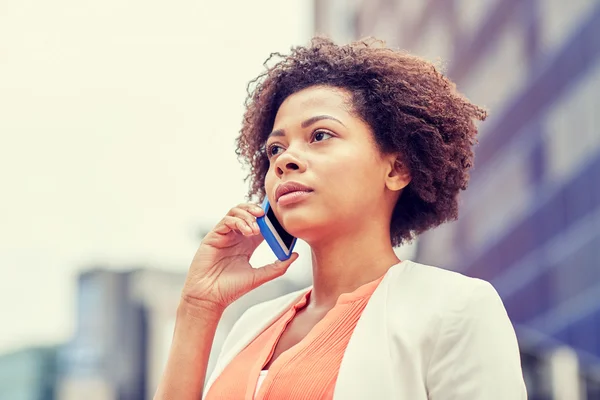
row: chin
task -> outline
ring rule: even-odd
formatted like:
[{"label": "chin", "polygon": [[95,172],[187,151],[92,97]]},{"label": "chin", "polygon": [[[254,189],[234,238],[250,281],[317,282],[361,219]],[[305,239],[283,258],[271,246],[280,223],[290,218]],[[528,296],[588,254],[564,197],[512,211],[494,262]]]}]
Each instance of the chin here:
[{"label": "chin", "polygon": [[302,238],[303,234],[311,230],[312,224],[308,220],[302,219],[291,217],[293,218],[284,218],[282,224],[285,230],[293,236],[298,238]]},{"label": "chin", "polygon": [[294,212],[284,213],[282,224],[285,230],[293,236],[306,242],[308,242],[323,235],[323,232],[327,230],[327,226],[334,222],[320,217],[317,213],[308,211],[309,212],[300,212],[296,213]]}]

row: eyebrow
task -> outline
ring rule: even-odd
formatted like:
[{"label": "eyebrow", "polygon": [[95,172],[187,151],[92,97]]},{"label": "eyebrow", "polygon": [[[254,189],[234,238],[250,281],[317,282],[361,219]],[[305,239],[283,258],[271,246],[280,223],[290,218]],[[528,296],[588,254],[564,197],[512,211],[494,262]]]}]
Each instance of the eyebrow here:
[{"label": "eyebrow", "polygon": [[[302,122],[301,125],[302,128],[306,128],[321,120],[332,120],[337,122],[343,126],[345,126],[341,121],[336,118],[332,116],[326,115],[318,115],[310,118]],[[267,139],[271,137],[276,137],[285,136],[285,131],[282,129],[278,129],[273,131],[268,135]]]}]

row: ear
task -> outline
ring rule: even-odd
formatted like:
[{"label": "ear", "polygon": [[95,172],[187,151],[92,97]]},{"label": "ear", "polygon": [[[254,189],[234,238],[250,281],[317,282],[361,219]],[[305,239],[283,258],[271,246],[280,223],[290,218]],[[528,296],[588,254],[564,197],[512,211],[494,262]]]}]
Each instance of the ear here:
[{"label": "ear", "polygon": [[402,190],[410,183],[411,179],[410,171],[399,155],[390,155],[388,161],[389,165],[388,172],[385,178],[385,182],[386,186],[389,190],[396,191]]}]

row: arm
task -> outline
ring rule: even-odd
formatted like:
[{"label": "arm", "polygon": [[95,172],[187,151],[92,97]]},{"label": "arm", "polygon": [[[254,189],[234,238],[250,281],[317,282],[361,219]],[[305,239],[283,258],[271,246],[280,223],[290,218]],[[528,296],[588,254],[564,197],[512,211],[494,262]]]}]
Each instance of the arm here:
[{"label": "arm", "polygon": [[201,399],[208,361],[214,337],[222,312],[211,308],[201,309],[182,302],[178,308],[177,313],[173,339],[165,369],[154,398],[156,400],[196,400]]},{"label": "arm", "polygon": [[492,285],[485,281],[477,280],[474,288],[458,307],[445,316],[440,328],[427,373],[427,384],[430,400],[507,400],[526,400],[527,396],[521,368],[519,349],[515,333],[500,297]]}]

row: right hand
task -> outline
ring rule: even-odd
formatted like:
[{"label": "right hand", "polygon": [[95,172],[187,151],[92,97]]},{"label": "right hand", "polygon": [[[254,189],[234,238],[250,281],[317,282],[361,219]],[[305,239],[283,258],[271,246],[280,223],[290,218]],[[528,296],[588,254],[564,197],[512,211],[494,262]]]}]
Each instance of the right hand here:
[{"label": "right hand", "polygon": [[209,307],[218,311],[222,311],[230,304],[243,295],[266,282],[283,275],[291,264],[297,259],[298,254],[294,252],[288,260],[275,262],[256,269],[249,264],[250,257],[258,246],[264,240],[255,219],[265,214],[260,206],[252,203],[243,203],[230,210],[227,214],[203,239],[194,257],[187,275],[182,294],[183,300],[193,306]]}]

